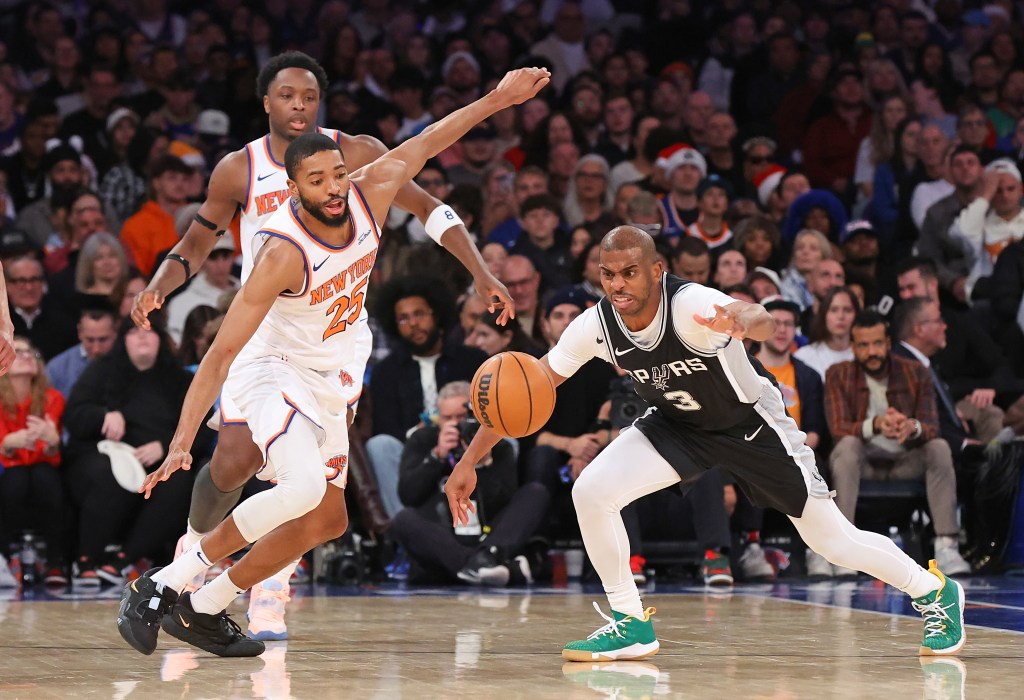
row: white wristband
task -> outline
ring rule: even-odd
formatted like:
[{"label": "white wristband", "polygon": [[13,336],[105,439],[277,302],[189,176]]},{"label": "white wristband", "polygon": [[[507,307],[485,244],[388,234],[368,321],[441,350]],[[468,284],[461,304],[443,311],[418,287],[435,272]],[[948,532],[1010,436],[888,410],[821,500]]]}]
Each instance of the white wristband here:
[{"label": "white wristband", "polygon": [[446,231],[455,226],[464,225],[464,223],[458,215],[449,205],[441,204],[434,209],[428,217],[424,227],[426,232],[434,241],[440,245],[442,236]]}]

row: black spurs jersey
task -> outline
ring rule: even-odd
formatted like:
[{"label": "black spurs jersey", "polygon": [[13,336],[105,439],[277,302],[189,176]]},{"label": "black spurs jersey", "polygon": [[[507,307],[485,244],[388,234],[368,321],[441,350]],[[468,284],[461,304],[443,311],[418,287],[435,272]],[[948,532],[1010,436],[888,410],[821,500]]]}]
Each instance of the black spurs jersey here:
[{"label": "black spurs jersey", "polygon": [[694,314],[704,317],[715,315],[714,304],[724,306],[734,301],[718,291],[665,274],[662,279],[663,304],[651,326],[637,334],[630,334],[607,297],[573,321],[549,356],[552,369],[563,376],[574,373],[576,363],[588,355],[600,357],[626,370],[633,379],[638,394],[671,421],[710,431],[724,431],[749,421],[755,410],[753,405],[772,382],[758,371],[756,360],[749,358],[741,341],[710,330],[693,320]]}]

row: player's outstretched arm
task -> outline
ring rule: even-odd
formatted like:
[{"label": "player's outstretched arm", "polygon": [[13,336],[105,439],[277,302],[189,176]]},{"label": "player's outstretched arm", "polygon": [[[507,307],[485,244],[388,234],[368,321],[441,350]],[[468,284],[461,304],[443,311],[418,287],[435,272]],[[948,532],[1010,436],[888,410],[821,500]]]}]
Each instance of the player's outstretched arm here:
[{"label": "player's outstretched arm", "polygon": [[8,304],[6,285],[6,279],[0,263],[0,376],[9,371],[15,359],[15,354],[13,344],[13,325]]},{"label": "player's outstretched arm", "polygon": [[[444,488],[453,520],[453,526],[460,524],[468,524],[469,513],[475,509],[469,499],[475,489],[477,479],[476,478],[475,468],[503,437],[482,423],[468,446],[463,457],[456,465]],[[568,379],[552,371],[546,355],[539,362],[548,374],[557,388]]]},{"label": "player's outstretched arm", "polygon": [[416,175],[428,160],[456,142],[474,126],[499,111],[523,102],[537,94],[550,81],[550,72],[543,68],[524,68],[509,72],[490,93],[427,127],[423,132],[401,144],[387,154],[357,171],[351,177],[363,189],[375,219],[382,220],[398,191]]},{"label": "player's outstretched arm", "polygon": [[267,243],[261,251],[253,271],[234,299],[214,342],[201,362],[187,393],[176,430],[169,445],[167,456],[160,468],[148,475],[140,490],[149,498],[152,488],[161,481],[166,481],[177,469],[189,469],[191,464],[190,450],[201,423],[221,390],[232,362],[257,329],[280,294],[291,289],[300,289],[304,281],[304,264],[300,252],[291,243],[274,241]]},{"label": "player's outstretched arm", "polygon": [[[188,263],[189,274],[195,275],[212,251],[217,239],[216,233],[227,228],[245,195],[244,189],[248,175],[248,164],[244,151],[237,151],[227,156],[215,167],[210,179],[207,198],[198,211],[197,218],[192,221],[181,240],[171,250],[170,254],[183,257]],[[149,329],[148,315],[154,310],[161,308],[167,296],[187,281],[185,265],[176,259],[167,258],[161,263],[148,286],[135,297],[131,312],[132,319],[138,327]]]}]

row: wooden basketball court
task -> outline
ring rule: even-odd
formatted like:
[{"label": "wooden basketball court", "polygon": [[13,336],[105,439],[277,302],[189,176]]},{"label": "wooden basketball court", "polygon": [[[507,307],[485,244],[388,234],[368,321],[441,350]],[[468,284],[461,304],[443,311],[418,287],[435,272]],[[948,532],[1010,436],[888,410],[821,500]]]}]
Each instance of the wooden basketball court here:
[{"label": "wooden basketball court", "polygon": [[[960,659],[920,660],[917,653],[922,627],[901,594],[868,581],[857,584],[780,584],[758,588],[738,586],[730,596],[682,587],[645,594],[645,604],[659,608],[655,620],[662,651],[644,663],[564,664],[559,654],[563,643],[594,631],[601,622],[590,601],[606,602],[597,589],[544,589],[528,593],[455,589],[362,589],[354,595],[329,595],[323,586],[299,591],[289,607],[290,641],[271,643],[262,658],[224,660],[192,649],[163,634],[156,654],[146,658],[124,645],[115,628],[118,590],[85,599],[0,600],[0,698],[61,698],[75,696],[102,698],[477,698],[653,698],[1002,698],[1021,697],[1024,682],[1024,633],[1024,607],[1012,605],[1024,589],[1018,582],[1009,599],[1002,585],[984,583],[967,586],[982,601],[968,609],[968,620],[1002,620],[987,626],[969,624],[968,644]],[[232,612],[244,627],[244,602],[238,602]]]}]

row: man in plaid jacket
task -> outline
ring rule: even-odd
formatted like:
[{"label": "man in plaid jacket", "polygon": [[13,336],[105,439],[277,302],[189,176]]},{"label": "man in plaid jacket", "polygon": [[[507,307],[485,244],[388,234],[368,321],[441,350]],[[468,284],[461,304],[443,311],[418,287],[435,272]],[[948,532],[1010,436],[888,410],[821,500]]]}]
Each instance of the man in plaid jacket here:
[{"label": "man in plaid jacket", "polygon": [[854,360],[836,364],[827,370],[825,386],[826,413],[831,432],[836,442],[829,461],[837,505],[846,517],[853,523],[860,480],[908,480],[924,478],[928,503],[936,531],[935,556],[942,571],[970,573],[970,567],[959,554],[957,542],[959,531],[956,516],[956,480],[950,447],[940,436],[934,385],[926,368],[892,354],[885,319],[876,312],[867,310],[858,313],[852,328]]}]

